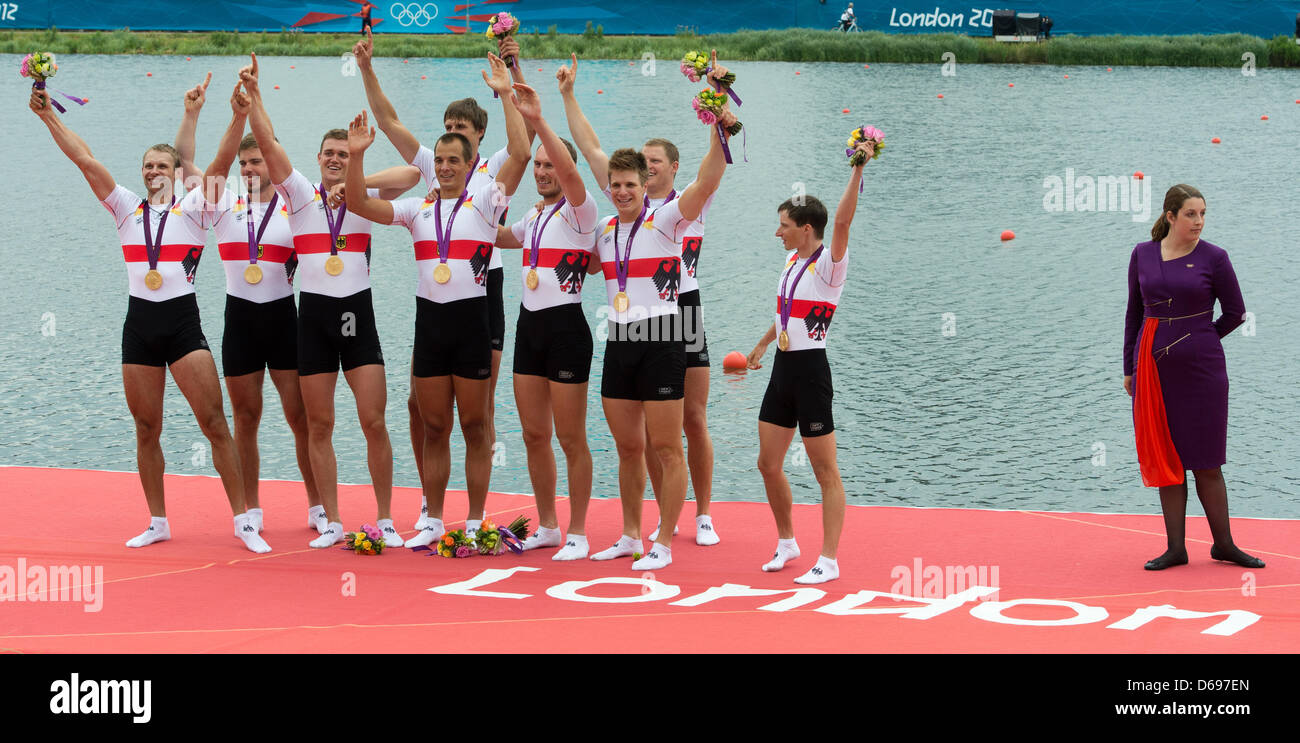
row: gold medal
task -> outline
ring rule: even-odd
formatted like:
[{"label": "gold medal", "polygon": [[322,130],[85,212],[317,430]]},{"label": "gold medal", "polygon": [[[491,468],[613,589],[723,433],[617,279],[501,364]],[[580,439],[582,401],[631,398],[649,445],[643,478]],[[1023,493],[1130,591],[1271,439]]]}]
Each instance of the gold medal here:
[{"label": "gold medal", "polygon": [[251,285],[256,285],[262,280],[263,276],[262,270],[259,265],[251,264],[245,269],[244,276],[246,282]]},{"label": "gold medal", "polygon": [[151,290],[157,290],[163,285],[163,280],[161,275],[157,270],[151,269],[146,274],[144,280],[146,286]]},{"label": "gold medal", "polygon": [[625,292],[620,291],[616,295],[614,301],[614,309],[619,313],[627,312],[630,306],[630,300],[628,296]]},{"label": "gold medal", "polygon": [[437,283],[441,284],[445,284],[451,279],[451,269],[446,263],[439,263],[434,270],[434,278]]},{"label": "gold medal", "polygon": [[535,269],[530,269],[526,276],[525,283],[528,289],[535,290],[539,283],[539,278]]},{"label": "gold medal", "polygon": [[335,255],[329,257],[325,263],[325,271],[332,276],[338,276],[343,272],[344,266],[343,260],[339,256]]},{"label": "gold medal", "polygon": [[781,330],[778,339],[778,348],[782,351],[788,350],[790,342],[788,334],[786,330]]}]

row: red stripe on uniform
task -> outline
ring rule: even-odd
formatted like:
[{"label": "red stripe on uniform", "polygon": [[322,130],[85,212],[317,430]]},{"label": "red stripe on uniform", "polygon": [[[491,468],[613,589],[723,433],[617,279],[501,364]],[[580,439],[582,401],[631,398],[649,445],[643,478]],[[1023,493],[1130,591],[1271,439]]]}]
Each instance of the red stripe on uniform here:
[{"label": "red stripe on uniform", "polygon": [[[249,249],[246,241],[221,243],[218,246],[222,260],[245,261],[249,259]],[[293,253],[293,249],[289,247],[262,243],[262,254],[258,261],[263,261],[279,263],[285,263]]]},{"label": "red stripe on uniform", "polygon": [[[480,245],[489,244],[476,240],[462,240],[452,240],[449,251],[448,259],[463,260],[470,260],[476,253]],[[416,260],[439,260],[437,240],[423,240],[414,242]]]},{"label": "red stripe on uniform", "polygon": [[[300,254],[309,254],[330,253],[332,244],[328,234],[318,233],[319,234],[299,235],[294,236],[294,248]],[[364,253],[369,245],[371,236],[367,234],[351,234],[346,236],[346,245],[341,252],[353,252]]]},{"label": "red stripe on uniform", "polygon": [[[538,263],[538,268],[555,268],[563,260],[565,255],[571,253],[575,253],[579,255],[590,255],[589,251],[577,249],[543,248],[539,250]],[[529,248],[525,248],[520,251],[522,254],[522,266],[526,268],[530,266],[531,255]]]},{"label": "red stripe on uniform", "polygon": [[[194,248],[198,248],[201,254],[203,245],[188,245],[168,244],[161,248],[159,262],[178,262],[187,257]],[[136,262],[148,262],[147,248],[141,243],[140,245],[123,245],[124,260],[129,263]]]},{"label": "red stripe on uniform", "polygon": [[[806,317],[813,306],[818,305],[828,306],[833,313],[837,305],[825,302],[816,301],[800,300],[797,299],[792,302],[791,317],[801,319]],[[777,313],[780,314],[781,310],[781,300],[778,296],[777,307]]]},{"label": "red stripe on uniform", "polygon": [[[658,271],[662,263],[680,264],[680,257],[663,257],[661,258],[647,258],[633,259],[630,263],[627,274],[629,278],[652,278]],[[615,261],[602,262],[604,276],[606,280],[617,280],[617,274]]]}]

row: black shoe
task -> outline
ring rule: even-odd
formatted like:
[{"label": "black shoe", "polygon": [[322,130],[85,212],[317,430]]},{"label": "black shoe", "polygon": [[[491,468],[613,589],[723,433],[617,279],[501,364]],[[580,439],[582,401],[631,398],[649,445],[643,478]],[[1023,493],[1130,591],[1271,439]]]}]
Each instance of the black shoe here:
[{"label": "black shoe", "polygon": [[1150,571],[1163,570],[1170,567],[1188,564],[1188,559],[1185,553],[1180,557],[1171,556],[1168,552],[1158,557],[1147,562],[1144,566],[1145,569]]},{"label": "black shoe", "polygon": [[1221,551],[1217,545],[1211,547],[1210,554],[1211,558],[1215,560],[1230,562],[1246,568],[1265,568],[1265,563],[1258,558],[1249,555],[1236,548],[1237,556],[1227,556],[1227,550]]}]

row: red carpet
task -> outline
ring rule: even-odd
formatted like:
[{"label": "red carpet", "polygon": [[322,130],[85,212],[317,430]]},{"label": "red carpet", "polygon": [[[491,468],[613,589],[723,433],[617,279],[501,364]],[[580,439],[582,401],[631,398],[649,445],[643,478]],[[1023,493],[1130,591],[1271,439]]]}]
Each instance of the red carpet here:
[{"label": "red carpet", "polygon": [[[555,563],[549,550],[454,560],[398,549],[376,557],[309,548],[302,486],[292,482],[261,483],[269,555],[253,555],[240,546],[217,478],[166,476],[172,541],[132,550],[122,544],[147,526],[147,511],[134,473],[0,467],[0,530],[0,652],[48,653],[269,652],[431,653],[509,646],[513,652],[836,652],[940,652],[1295,653],[1300,646],[1300,521],[1235,518],[1232,524],[1237,545],[1267,561],[1268,568],[1252,571],[1208,559],[1209,531],[1202,516],[1188,519],[1190,565],[1152,574],[1141,566],[1165,546],[1160,516],[1113,515],[850,506],[840,555],[841,579],[797,594],[792,580],[813,565],[820,546],[820,508],[795,506],[796,529],[804,555],[778,574],[760,572],[777,538],[769,510],[761,503],[716,502],[712,512],[723,544],[707,548],[694,545],[693,503],[687,503],[671,566],[644,583],[628,561]],[[899,615],[922,604],[858,593],[869,591],[941,598],[981,584],[1000,589],[991,599],[931,604],[929,619]],[[587,529],[594,553],[616,540],[621,526],[617,499],[595,500]],[[374,499],[366,486],[343,486],[340,494],[346,528],[374,520]],[[530,495],[492,495],[487,510],[500,523],[523,513],[535,519]],[[395,520],[406,537],[418,511],[419,491],[400,487],[394,491]],[[504,579],[478,586],[479,596],[434,591],[490,571]],[[102,567],[102,585],[74,583],[62,566]],[[59,542],[27,545],[22,540],[37,527],[55,526]],[[448,494],[448,521],[464,517],[463,493]],[[1173,618],[1172,611],[1224,612],[1210,617]],[[652,502],[643,516],[647,534],[656,517]],[[777,593],[743,596],[743,587]],[[57,577],[66,591],[49,590]]]}]

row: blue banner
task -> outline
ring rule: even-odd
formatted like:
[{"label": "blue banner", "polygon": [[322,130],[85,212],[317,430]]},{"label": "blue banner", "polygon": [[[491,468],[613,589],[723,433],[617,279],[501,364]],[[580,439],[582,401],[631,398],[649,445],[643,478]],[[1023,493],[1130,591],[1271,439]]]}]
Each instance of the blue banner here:
[{"label": "blue banner", "polygon": [[[754,0],[744,2],[664,0],[644,4],[627,0],[471,0],[448,1],[320,0],[314,2],[259,0],[249,2],[136,0],[90,3],[67,0],[0,0],[0,28],[116,29],[186,31],[250,31],[359,32],[364,8],[369,7],[375,33],[484,33],[488,17],[502,9],[520,18],[523,32],[547,32],[553,25],[559,33],[582,33],[588,21],[603,28],[604,34],[672,34],[685,27],[700,33],[799,27],[829,29],[837,26],[848,3],[843,0]],[[1017,12],[1035,12],[1053,18],[1053,34],[1196,34],[1241,32],[1267,38],[1293,34],[1300,0],[1151,0],[1147,2],[1045,0],[1010,5]],[[993,10],[1008,6],[929,0],[861,1],[853,3],[859,29],[903,33],[951,32],[989,37]]]}]

